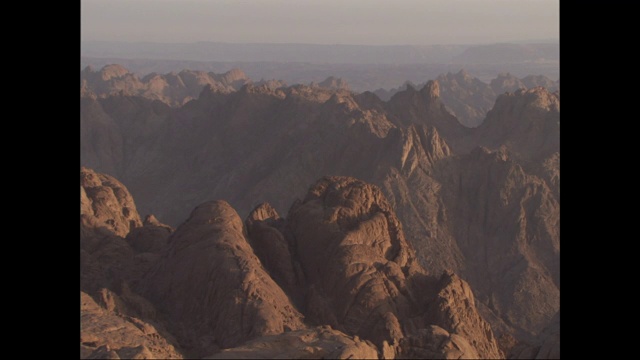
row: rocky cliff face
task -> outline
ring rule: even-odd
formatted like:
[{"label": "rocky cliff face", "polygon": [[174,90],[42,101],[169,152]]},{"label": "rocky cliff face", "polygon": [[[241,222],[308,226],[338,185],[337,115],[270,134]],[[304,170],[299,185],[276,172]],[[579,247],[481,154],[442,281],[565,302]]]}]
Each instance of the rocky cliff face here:
[{"label": "rocky cliff face", "polygon": [[[82,163],[112,171],[129,187],[143,213],[153,213],[173,226],[180,224],[196,206],[208,199],[223,199],[241,214],[251,214],[246,220],[246,241],[261,264],[301,314],[328,322],[334,329],[348,334],[359,326],[370,329],[372,342],[389,341],[394,331],[386,317],[377,324],[344,323],[344,309],[334,307],[332,297],[322,285],[324,280],[307,277],[306,271],[318,271],[312,260],[302,261],[298,246],[315,246],[310,234],[295,234],[296,220],[315,226],[337,245],[343,241],[330,231],[356,231],[350,228],[325,228],[303,213],[325,211],[316,201],[301,201],[302,213],[288,212],[297,195],[306,193],[308,185],[327,175],[352,176],[380,187],[388,206],[403,225],[404,241],[412,246],[415,262],[428,274],[438,276],[447,269],[470,283],[478,309],[499,335],[511,336],[518,342],[533,344],[559,309],[559,95],[540,88],[519,91],[501,96],[481,126],[474,129],[463,128],[438,98],[444,91],[437,81],[427,86],[398,93],[387,104],[370,92],[356,95],[346,91],[299,85],[284,88],[248,85],[228,95],[206,87],[197,100],[177,109],[136,97],[119,96],[83,101]],[[390,236],[377,239],[381,253],[375,262],[388,263],[397,261],[391,255],[399,246]],[[457,333],[438,322],[430,323],[438,327],[422,331],[424,338],[456,340]],[[305,313],[308,287],[323,310],[316,314]],[[385,223],[375,210],[369,210],[376,228]],[[384,307],[401,307],[405,300],[384,301]],[[421,342],[404,333],[404,347]],[[102,141],[93,141],[93,134],[107,134]],[[348,272],[332,277],[352,279]],[[342,212],[349,215],[352,205],[346,204]],[[366,312],[371,309],[363,305],[357,311]]]},{"label": "rocky cliff face", "polygon": [[540,332],[559,309],[559,204],[546,182],[537,176],[528,173],[504,152],[478,148],[468,155],[448,161],[438,170],[443,187],[443,201],[449,212],[447,221],[463,257],[464,271],[466,278],[492,312],[499,314],[502,320],[516,329],[527,330],[534,334]]}]

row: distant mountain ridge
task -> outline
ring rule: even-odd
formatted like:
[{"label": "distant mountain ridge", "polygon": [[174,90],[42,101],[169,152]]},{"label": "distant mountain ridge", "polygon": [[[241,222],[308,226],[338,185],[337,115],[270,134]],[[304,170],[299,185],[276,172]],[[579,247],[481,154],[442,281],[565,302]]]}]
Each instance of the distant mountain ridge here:
[{"label": "distant mountain ridge", "polygon": [[384,46],[289,44],[237,44],[204,42],[176,44],[107,42],[85,41],[81,42],[81,70],[88,65],[99,68],[109,64],[117,63],[142,76],[153,72],[158,73],[178,72],[187,69],[218,73],[223,73],[234,68],[240,68],[252,79],[278,79],[290,84],[320,82],[330,76],[342,78],[349,83],[352,90],[359,92],[393,88],[408,80],[417,84],[425,82],[447,72],[456,72],[463,69],[484,81],[488,81],[500,72],[509,72],[521,78],[531,74],[540,74],[556,80],[559,76],[559,41],[552,42],[472,45]]},{"label": "distant mountain ridge", "polygon": [[[472,76],[463,69],[456,73],[447,73],[436,77],[441,89],[442,100],[450,112],[457,117],[462,124],[468,127],[478,127],[485,118],[488,112],[493,106],[499,95],[508,92],[514,92],[519,89],[527,89],[541,86],[552,92],[559,90],[559,81],[552,80],[542,75],[528,75],[521,79],[509,73],[501,73],[489,83],[484,82],[477,78]],[[387,90],[379,89],[373,92],[381,99],[386,101],[398,92],[404,90],[409,86],[416,88],[422,88],[426,83],[416,85],[409,82],[400,87]]]},{"label": "distant mountain ridge", "polygon": [[516,61],[534,61],[540,59],[559,61],[559,43],[525,44],[449,45],[355,45],[291,44],[250,44],[211,42],[178,43],[81,41],[81,55],[89,57],[109,57],[188,60],[202,61],[293,62],[326,63],[375,64],[455,63],[488,62],[510,63]]},{"label": "distant mountain ridge", "polygon": [[[161,75],[152,73],[141,78],[120,65],[110,64],[97,71],[90,67],[85,68],[81,73],[81,97],[105,97],[111,95],[122,94],[130,96],[140,96],[154,100],[159,100],[173,107],[177,107],[197,98],[204,87],[208,86],[218,92],[227,93],[239,90],[244,85],[251,83],[258,86],[265,85],[273,89],[288,86],[284,81],[273,80],[253,82],[241,69],[233,69],[222,74],[201,71],[185,70]],[[529,75],[521,79],[509,73],[501,73],[488,84],[468,74],[464,69],[455,74],[449,73],[437,77],[441,97],[448,110],[466,127],[476,127],[481,123],[499,95],[503,93],[540,86],[544,87],[553,92],[559,89],[559,81],[554,81],[542,75]],[[316,86],[327,89],[340,90],[350,90],[350,86],[344,79],[330,76],[320,82],[311,82],[310,86]],[[421,88],[427,83],[415,85],[408,82],[401,87],[388,90],[379,89],[374,92],[380,99],[387,101],[395,94],[409,86]]]},{"label": "distant mountain ridge", "polygon": [[290,84],[320,82],[331,76],[342,78],[348,82],[353,91],[362,92],[380,88],[390,89],[408,81],[415,83],[423,83],[448,72],[455,73],[462,69],[485,82],[489,82],[499,73],[508,72],[520,78],[533,74],[543,75],[552,79],[559,79],[559,62],[527,62],[500,64],[462,63],[458,64],[446,63],[421,63],[400,65],[396,64],[344,64],[300,62],[266,62],[234,61],[219,62],[214,61],[176,60],[116,57],[82,57],[80,71],[88,65],[98,69],[110,64],[120,64],[140,76],[152,73],[160,73],[179,72],[186,69],[218,73],[223,73],[235,68],[241,68],[251,79],[278,79]]},{"label": "distant mountain ridge", "polygon": [[[185,70],[163,74],[150,73],[141,78],[120,65],[116,64],[109,64],[97,71],[88,66],[81,71],[81,81],[80,88],[82,97],[105,98],[114,95],[139,96],[152,100],[158,100],[173,107],[177,107],[197,98],[202,91],[206,87],[221,93],[228,93],[236,91],[246,84],[263,85],[275,89],[286,86],[285,82],[277,80],[262,80],[254,83],[241,69],[232,69],[222,74],[216,74],[212,72]],[[312,82],[310,86],[337,90],[338,89],[348,90],[349,86],[342,78],[329,77],[317,84]]]},{"label": "distant mountain ridge", "polygon": [[223,74],[215,74],[211,72],[184,70],[178,73],[170,73],[162,75],[153,73],[146,75],[141,79],[120,65],[112,64],[104,67],[96,72],[90,67],[85,68],[81,73],[81,96],[103,97],[111,95],[122,94],[132,96],[142,96],[146,98],[162,101],[172,106],[179,106],[197,97],[204,86],[210,86],[218,91],[227,93],[238,90],[242,86],[250,81],[246,75],[239,69],[233,69]]}]

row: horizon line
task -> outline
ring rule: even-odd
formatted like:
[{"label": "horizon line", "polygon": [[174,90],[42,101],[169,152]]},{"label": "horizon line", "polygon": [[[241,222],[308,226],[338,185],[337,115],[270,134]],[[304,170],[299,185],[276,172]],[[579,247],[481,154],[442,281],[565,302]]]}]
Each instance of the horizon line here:
[{"label": "horizon line", "polygon": [[501,45],[505,44],[514,45],[560,44],[560,38],[548,38],[546,39],[527,39],[507,41],[475,43],[448,43],[426,44],[356,44],[334,43],[314,43],[292,42],[234,42],[207,40],[201,40],[189,42],[166,42],[143,40],[134,41],[118,40],[107,40],[81,39],[81,43],[109,43],[132,44],[147,44],[170,45],[214,44],[237,45],[301,45],[324,46],[350,46],[373,47],[418,47],[441,46],[472,46],[495,45]]}]

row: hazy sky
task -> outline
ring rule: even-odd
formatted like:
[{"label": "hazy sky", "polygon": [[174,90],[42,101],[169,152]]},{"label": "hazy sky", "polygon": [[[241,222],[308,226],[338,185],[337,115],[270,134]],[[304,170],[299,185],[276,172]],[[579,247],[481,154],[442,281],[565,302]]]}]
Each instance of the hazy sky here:
[{"label": "hazy sky", "polygon": [[504,42],[537,39],[559,39],[559,0],[81,0],[81,40],[176,42],[206,41],[248,43],[295,43],[388,45],[467,44]]}]

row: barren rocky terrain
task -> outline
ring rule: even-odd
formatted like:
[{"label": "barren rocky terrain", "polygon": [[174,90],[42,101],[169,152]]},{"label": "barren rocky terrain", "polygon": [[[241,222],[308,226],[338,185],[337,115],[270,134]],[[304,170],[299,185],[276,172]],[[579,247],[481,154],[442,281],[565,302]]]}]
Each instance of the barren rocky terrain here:
[{"label": "barren rocky terrain", "polygon": [[[253,83],[239,73],[220,75],[187,71],[139,80],[123,68],[114,66],[99,71],[85,70],[81,78],[81,154],[81,182],[81,349],[83,356],[256,358],[281,357],[385,357],[443,358],[557,357],[559,353],[559,192],[559,93],[546,78],[502,75],[490,84],[481,84],[464,72],[444,75],[419,87],[402,88],[385,101],[372,92],[356,93],[336,77],[319,84],[287,86],[278,81]],[[474,129],[463,125],[456,115],[465,111],[468,119],[487,113]],[[445,94],[458,102],[460,110],[444,103]]]},{"label": "barren rocky terrain", "polygon": [[350,177],[323,177],[310,188],[303,200],[293,204],[285,220],[267,204],[260,205],[246,218],[246,225],[226,201],[210,201],[197,206],[186,221],[174,230],[149,216],[142,224],[130,194],[117,180],[87,168],[81,168],[81,274],[81,356],[91,358],[101,357],[164,358],[199,357],[266,358],[271,356],[359,358],[430,357],[458,358],[463,357],[499,358],[503,356],[489,325],[477,312],[472,292],[467,283],[454,274],[428,275],[416,260],[414,249],[404,238],[402,226],[379,188]]}]

